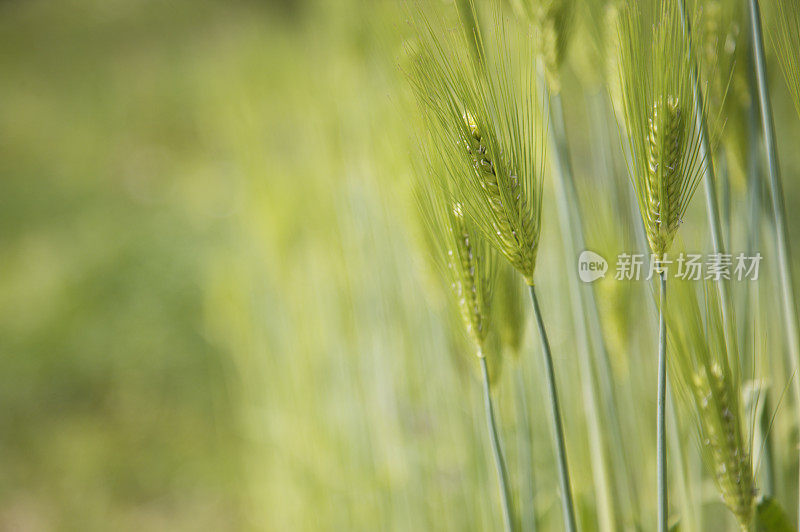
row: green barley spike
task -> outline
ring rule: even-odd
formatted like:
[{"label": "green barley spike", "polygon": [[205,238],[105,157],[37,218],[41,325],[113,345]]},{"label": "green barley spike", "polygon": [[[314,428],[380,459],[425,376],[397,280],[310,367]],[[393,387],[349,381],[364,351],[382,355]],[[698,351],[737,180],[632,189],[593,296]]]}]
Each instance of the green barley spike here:
[{"label": "green barley spike", "polygon": [[491,293],[488,280],[477,278],[480,274],[480,267],[478,253],[475,247],[475,241],[478,237],[470,232],[463,214],[463,206],[459,203],[454,203],[448,214],[449,224],[445,230],[449,232],[451,237],[447,252],[448,256],[448,268],[452,274],[454,294],[468,335],[481,350],[488,332],[489,306],[491,299]]},{"label": "green barley spike", "polygon": [[721,366],[715,362],[705,371],[698,372],[695,376],[695,392],[701,418],[702,446],[706,447],[705,451],[710,454],[713,465],[713,473],[726,506],[732,511],[744,529],[752,521],[755,491],[750,454],[743,445],[741,431],[733,402]]},{"label": "green barley spike", "polygon": [[501,190],[496,167],[492,160],[485,138],[472,115],[466,114],[464,119],[468,134],[464,135],[466,148],[471,157],[488,205],[495,215],[494,229],[502,245],[502,250],[514,267],[523,272],[533,271],[535,267],[536,251],[538,244],[538,231],[534,229],[535,219],[520,218],[516,226],[510,223],[505,213],[504,196],[514,212],[527,213],[526,197],[521,189],[519,179],[509,165],[502,165],[509,173],[506,186],[507,191],[504,195]]},{"label": "green barley spike", "polygon": [[[690,74],[696,62],[683,30],[678,0],[649,0],[641,3],[630,3],[608,13],[618,24],[618,39],[611,48],[618,53],[618,61],[609,61],[609,66],[617,68],[618,86],[612,84],[612,97],[616,97],[615,106],[621,126],[625,150],[629,155],[628,168],[652,253],[660,260],[670,249],[683,217],[709,162],[702,150],[702,130],[698,126],[698,118],[691,105],[694,95]],[[699,111],[703,116],[709,112],[705,101]]]},{"label": "green barley spike", "polygon": [[681,163],[684,148],[684,119],[676,98],[668,97],[655,103],[649,120],[648,143],[648,178],[646,183],[647,193],[646,232],[652,250],[658,259],[669,249],[676,233],[680,222]]},{"label": "green barley spike", "polygon": [[694,283],[678,282],[669,309],[669,333],[671,341],[671,369],[672,385],[680,404],[694,419],[702,458],[707,471],[712,475],[723,501],[737,519],[743,530],[749,530],[754,518],[754,508],[757,491],[753,472],[751,439],[747,436],[746,429],[749,425],[741,399],[742,384],[738,349],[735,342],[729,352],[724,336],[720,303],[715,289],[710,285],[705,285],[705,299],[702,306]]}]

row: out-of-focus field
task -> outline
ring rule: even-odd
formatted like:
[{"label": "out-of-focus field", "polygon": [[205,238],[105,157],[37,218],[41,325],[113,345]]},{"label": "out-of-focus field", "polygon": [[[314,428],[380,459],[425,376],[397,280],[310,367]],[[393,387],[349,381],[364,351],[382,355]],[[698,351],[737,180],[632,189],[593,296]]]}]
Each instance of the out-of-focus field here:
[{"label": "out-of-focus field", "polygon": [[[401,6],[389,1],[281,2],[9,0],[0,3],[0,531],[101,530],[495,530],[501,522],[474,364],[444,313],[444,291],[418,248],[410,184],[418,122],[408,111],[402,41],[409,31]],[[604,310],[620,318],[607,325],[639,516],[654,515],[654,412],[652,338],[655,319],[647,284],[610,283],[597,289],[616,298]],[[521,361],[505,358],[496,389],[513,486],[525,524],[536,509],[541,530],[557,530],[560,514],[536,340],[529,330]],[[595,506],[583,409],[556,217],[546,196],[539,270],[562,393],[575,495],[584,530],[593,530]],[[589,237],[595,249],[616,253],[634,246],[631,231],[617,229],[613,211],[593,199],[604,189],[585,118],[594,88],[567,73],[573,86],[565,97],[583,200],[592,202]],[[797,156],[784,141],[787,196],[792,233],[796,235]],[[776,104],[784,138],[796,138],[798,123],[776,75]],[[707,514],[723,522],[726,510],[712,500]],[[611,161],[611,174],[624,181],[624,163]],[[702,200],[690,215],[703,228]],[[604,137],[618,151],[613,124]],[[703,230],[684,238],[705,245]],[[788,508],[795,499],[790,491],[778,495]]]}]

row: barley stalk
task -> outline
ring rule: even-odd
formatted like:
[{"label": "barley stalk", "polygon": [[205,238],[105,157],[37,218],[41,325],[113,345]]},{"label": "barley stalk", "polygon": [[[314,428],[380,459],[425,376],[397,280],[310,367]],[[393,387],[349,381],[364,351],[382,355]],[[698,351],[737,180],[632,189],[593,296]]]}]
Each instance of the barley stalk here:
[{"label": "barley stalk", "polygon": [[660,271],[659,340],[657,370],[658,375],[657,380],[657,481],[658,513],[657,520],[659,532],[666,532],[668,528],[668,499],[666,461],[666,349],[667,344],[665,315],[666,307],[666,289],[667,283],[665,271]]},{"label": "barley stalk", "polygon": [[569,472],[566,455],[565,442],[552,357],[550,346],[534,286],[530,284],[530,292],[544,359],[547,387],[551,405],[551,411],[552,425],[557,446],[557,465],[562,501],[563,518],[567,532],[573,532],[577,530],[573,505]]},{"label": "barley stalk", "polygon": [[[774,124],[768,86],[761,23],[761,15],[758,0],[749,0],[752,39],[762,126],[768,166],[769,186],[776,241],[784,321],[790,366],[796,375],[800,369],[800,335],[795,300],[796,296],[791,271],[791,260],[782,185],[775,137]],[[795,377],[793,382],[796,415],[800,416],[800,381]]]},{"label": "barley stalk", "polygon": [[639,5],[626,5],[620,16],[620,58],[621,94],[629,172],[637,198],[649,245],[660,274],[660,289],[657,409],[657,478],[658,528],[660,532],[667,532],[668,504],[666,462],[666,359],[667,339],[665,331],[666,271],[659,265],[669,251],[690,201],[702,176],[707,173],[709,152],[702,117],[704,110],[693,82],[694,62],[681,0],[657,0],[648,17]]},{"label": "barley stalk", "polygon": [[495,419],[494,409],[491,396],[490,379],[485,356],[479,356],[483,381],[484,400],[485,410],[492,449],[501,491],[502,506],[505,529],[510,532],[515,529],[513,522],[514,519],[512,509],[510,491],[508,483],[508,477],[500,441],[497,430]]},{"label": "barley stalk", "polygon": [[[606,443],[598,420],[602,406],[612,427],[612,437],[621,434],[615,403],[606,346],[601,332],[597,305],[592,288],[579,282],[575,274],[567,280],[576,336],[586,420],[589,436],[593,478],[600,530],[614,530],[617,525],[616,509],[611,495],[614,491],[611,469],[608,464]],[[572,11],[570,2],[555,2],[544,0],[530,0],[528,4],[528,16],[537,30],[538,56],[543,88],[551,100],[548,107],[555,178],[556,201],[566,263],[569,267],[577,253],[586,248],[580,212],[571,164],[560,93],[560,68],[569,39],[567,10]],[[627,492],[627,481],[621,441],[617,438],[617,446],[611,446],[620,472],[619,483],[623,492]],[[596,354],[597,374],[603,393],[598,390],[592,360],[592,351]],[[619,498],[627,501],[634,498],[628,494]]]}]

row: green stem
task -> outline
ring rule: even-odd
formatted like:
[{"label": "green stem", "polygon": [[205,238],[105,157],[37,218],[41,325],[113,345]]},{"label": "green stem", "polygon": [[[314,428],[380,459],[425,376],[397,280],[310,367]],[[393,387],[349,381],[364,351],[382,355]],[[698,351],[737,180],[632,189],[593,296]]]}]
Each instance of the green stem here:
[{"label": "green stem", "polygon": [[668,532],[668,503],[666,457],[666,425],[665,421],[666,393],[666,319],[665,315],[666,307],[666,271],[661,271],[660,278],[659,338],[658,365],[657,434],[657,471],[658,493],[658,532]]},{"label": "green stem", "polygon": [[537,531],[535,500],[536,492],[533,461],[532,431],[530,422],[526,388],[521,365],[516,372],[516,391],[518,406],[518,421],[521,427],[520,450],[520,478],[524,479],[520,492],[520,499],[530,501],[528,505],[520,508],[521,514],[521,524],[522,530],[533,532]]},{"label": "green stem", "polygon": [[686,456],[683,449],[684,443],[681,437],[681,429],[676,412],[674,397],[668,385],[666,393],[667,422],[672,429],[668,431],[667,439],[668,443],[668,450],[673,468],[678,474],[672,478],[677,481],[677,486],[673,486],[673,494],[677,491],[680,505],[681,527],[681,532],[696,532],[702,530],[701,513],[698,509],[698,499],[693,488],[701,484],[700,476],[702,473],[701,468],[694,463],[688,463],[688,458],[697,459],[697,455]]},{"label": "green stem", "polygon": [[795,397],[795,407],[800,415],[800,381],[797,374],[800,366],[800,336],[795,305],[795,295],[791,271],[790,252],[787,231],[785,209],[775,138],[774,124],[768,90],[760,11],[757,0],[749,0],[751,23],[751,32],[756,72],[761,118],[768,166],[769,185],[776,236],[779,274],[782,288],[783,310],[790,362],[791,367],[795,374],[793,380],[793,389]]},{"label": "green stem", "polygon": [[731,188],[728,159],[718,150],[719,171],[717,172],[721,197],[721,209],[722,241],[727,242],[729,246],[733,247],[731,223]]},{"label": "green stem", "polygon": [[530,285],[530,292],[541,343],[551,407],[551,416],[552,428],[556,446],[557,464],[562,501],[564,523],[566,532],[573,532],[577,531],[566,453],[566,448],[560,411],[553,363],[551,351],[534,286]]},{"label": "green stem", "polygon": [[479,357],[483,379],[484,400],[486,416],[494,459],[498,477],[505,528],[507,532],[514,531],[513,520],[513,512],[511,506],[510,491],[508,485],[506,468],[499,437],[496,426],[493,404],[491,396],[490,382],[487,364],[484,356]]},{"label": "green stem", "polygon": [[[752,95],[747,113],[748,134],[747,174],[748,202],[748,214],[746,250],[749,256],[754,256],[759,247],[759,240],[761,224],[762,194],[762,183],[759,167],[761,135],[759,129],[758,107],[754,96],[757,91],[757,83],[755,76],[754,60],[752,54],[748,54],[748,89]],[[747,311],[742,313],[742,345],[747,356],[743,361],[742,368],[748,368],[754,367],[755,355],[751,338],[754,334],[751,322],[755,321],[759,304],[758,292],[760,283],[756,282],[748,283],[744,291],[745,299],[743,307]]]}]

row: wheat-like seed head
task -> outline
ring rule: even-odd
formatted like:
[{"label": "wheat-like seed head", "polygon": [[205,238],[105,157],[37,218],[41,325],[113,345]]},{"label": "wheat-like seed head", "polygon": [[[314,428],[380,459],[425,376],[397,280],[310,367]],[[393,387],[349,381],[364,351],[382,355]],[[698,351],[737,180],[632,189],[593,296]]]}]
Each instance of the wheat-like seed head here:
[{"label": "wheat-like seed head", "polygon": [[681,162],[683,158],[685,125],[679,102],[671,97],[655,102],[648,123],[648,161],[646,187],[647,207],[645,223],[646,232],[651,249],[658,259],[662,258],[671,245],[680,223]]},{"label": "wheat-like seed head", "polygon": [[460,17],[463,33],[438,32],[425,22],[421,32],[422,50],[411,77],[429,133],[430,149],[442,155],[447,178],[440,186],[456,194],[467,218],[473,221],[479,232],[532,284],[540,233],[542,188],[546,131],[541,105],[537,96],[532,48],[527,28],[504,19],[496,2],[489,14],[495,16],[488,32],[481,29],[477,10],[472,0],[461,0]]},{"label": "wheat-like seed head", "polygon": [[533,27],[537,46],[538,56],[542,62],[549,89],[554,93],[560,92],[560,77],[559,70],[565,57],[571,29],[572,18],[576,9],[574,0],[510,0],[518,15],[529,21]]},{"label": "wheat-like seed head", "polygon": [[719,363],[714,363],[709,367],[703,368],[694,375],[694,391],[700,417],[703,421],[700,426],[701,445],[705,448],[704,452],[710,455],[709,461],[712,465],[715,478],[725,503],[743,525],[749,524],[752,518],[755,491],[750,454],[743,445],[739,419],[733,413],[733,399],[730,395],[730,387]]},{"label": "wheat-like seed head", "polygon": [[482,346],[488,332],[489,312],[491,297],[490,285],[492,276],[489,269],[481,271],[481,261],[491,261],[491,254],[484,248],[479,256],[479,250],[482,246],[478,239],[480,238],[475,231],[471,231],[465,218],[462,205],[458,203],[453,203],[449,213],[450,224],[445,229],[451,232],[450,239],[453,244],[448,251],[448,267],[451,271],[453,282],[452,286],[469,336],[475,341],[476,345]]},{"label": "wheat-like seed head", "polygon": [[756,491],[752,470],[752,440],[745,436],[745,427],[749,427],[741,401],[741,379],[738,350],[734,343],[731,352],[727,350],[717,292],[713,286],[705,286],[705,308],[702,312],[696,290],[691,282],[675,282],[668,313],[668,322],[671,350],[671,379],[681,404],[693,414],[702,455],[705,465],[714,478],[723,501],[736,517],[744,530],[752,522]]},{"label": "wheat-like seed head", "polygon": [[435,164],[435,155],[428,159],[429,163],[416,189],[417,201],[425,223],[436,262],[449,287],[453,302],[458,310],[468,339],[472,342],[479,356],[483,356],[491,319],[491,306],[496,272],[493,252],[469,219],[465,217],[462,204],[452,201],[444,190],[431,183],[431,173],[442,171],[441,166]]},{"label": "wheat-like seed head", "polygon": [[[627,4],[619,14],[619,60],[620,94],[629,171],[652,252],[659,260],[669,250],[691,199],[709,161],[701,155],[701,131],[693,105],[694,99],[691,74],[696,62],[681,22],[678,0],[653,0],[642,5],[635,3]],[[705,113],[707,108],[704,102],[701,112]]]},{"label": "wheat-like seed head", "polygon": [[[464,147],[471,157],[486,204],[493,214],[492,230],[496,233],[502,251],[514,267],[520,271],[534,272],[536,252],[538,245],[538,233],[537,220],[520,217],[517,224],[513,224],[511,220],[506,214],[506,207],[504,201],[511,203],[512,212],[529,212],[519,179],[509,164],[495,164],[492,160],[487,144],[488,139],[482,134],[473,117],[469,113],[464,116],[468,134],[464,135]],[[505,187],[505,195],[501,189],[501,184],[496,171],[505,167],[508,177]]]},{"label": "wheat-like seed head", "polygon": [[773,19],[778,31],[770,33],[773,44],[781,63],[782,68],[797,111],[800,115],[800,4],[795,0],[774,0],[775,9]]},{"label": "wheat-like seed head", "polygon": [[703,45],[699,56],[707,82],[709,107],[720,111],[720,117],[709,116],[709,132],[715,144],[718,140],[724,149],[732,184],[742,190],[746,185],[746,155],[748,151],[748,113],[751,103],[748,77],[749,73],[748,50],[746,43],[747,34],[743,29],[747,27],[744,4],[727,0],[706,0],[701,23],[697,29],[698,39]]}]

